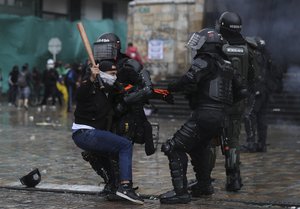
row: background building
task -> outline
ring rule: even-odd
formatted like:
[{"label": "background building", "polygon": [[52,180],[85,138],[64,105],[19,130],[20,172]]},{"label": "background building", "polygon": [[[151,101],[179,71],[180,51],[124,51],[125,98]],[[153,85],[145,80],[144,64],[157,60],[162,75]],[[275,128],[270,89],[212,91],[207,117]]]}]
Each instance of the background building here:
[{"label": "background building", "polygon": [[18,15],[25,16],[31,15],[40,17],[44,19],[64,19],[72,21],[82,19],[96,20],[103,19],[124,20],[127,16],[127,5],[130,0],[0,0],[0,14],[14,14]]},{"label": "background building", "polygon": [[[41,71],[44,71],[47,59],[54,58],[64,63],[85,62],[87,55],[84,48],[76,26],[77,21],[82,21],[90,41],[92,43],[96,40],[99,35],[106,32],[113,32],[117,34],[122,41],[122,48],[125,50],[127,33],[127,10],[128,0],[32,0],[0,0],[0,69],[2,69],[3,79],[3,91],[6,92],[8,88],[8,75],[14,65],[22,66],[27,62],[31,68],[36,67]],[[51,54],[48,49],[50,40],[54,38],[61,41],[59,53],[56,55]]]},{"label": "background building", "polygon": [[178,73],[185,70],[190,59],[189,54],[185,46],[191,32],[197,31],[201,29],[203,24],[204,0],[136,0],[130,2],[128,12],[128,41],[133,43],[138,47],[143,58],[151,67],[152,75],[161,79],[170,74]]},{"label": "background building", "polygon": [[[122,44],[122,50],[126,49],[126,43],[132,42],[137,46],[145,64],[152,72],[152,76],[162,79],[170,74],[179,74],[186,69],[191,59],[190,54],[185,47],[185,44],[192,32],[197,31],[204,27],[214,27],[216,20],[223,11],[231,11],[239,13],[242,18],[243,24],[242,33],[246,36],[260,36],[265,39],[275,61],[279,63],[283,68],[288,69],[289,65],[300,65],[298,57],[299,51],[299,42],[300,30],[295,30],[298,24],[300,4],[298,0],[268,0],[264,1],[258,0],[247,0],[243,1],[233,0],[135,0],[132,1],[128,0],[0,0],[0,16],[4,14],[12,14],[22,16],[37,16],[47,21],[60,20],[70,21],[83,20],[93,21],[97,23],[103,20],[112,20],[105,29],[116,33],[121,36]],[[92,41],[100,31],[98,26],[91,27],[87,23],[87,29]],[[113,24],[117,21],[126,21],[121,29]],[[6,30],[7,25],[0,30]]]}]

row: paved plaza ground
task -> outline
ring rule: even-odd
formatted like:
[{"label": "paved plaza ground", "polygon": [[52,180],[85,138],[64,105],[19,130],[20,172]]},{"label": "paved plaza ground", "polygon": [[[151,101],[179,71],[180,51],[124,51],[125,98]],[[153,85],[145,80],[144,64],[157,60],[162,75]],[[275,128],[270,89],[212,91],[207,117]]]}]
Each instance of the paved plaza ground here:
[{"label": "paved plaza ground", "polygon": [[[241,167],[244,186],[240,192],[236,193],[226,192],[224,187],[225,179],[224,158],[219,150],[216,166],[213,172],[215,194],[210,197],[194,199],[191,203],[184,205],[160,205],[158,199],[148,198],[143,206],[134,205],[127,201],[111,202],[93,192],[89,194],[85,192],[74,193],[54,191],[43,189],[39,191],[25,190],[20,185],[21,191],[12,186],[19,183],[19,178],[34,168],[41,170],[42,180],[39,186],[48,185],[83,185],[103,187],[102,180],[81,157],[81,150],[75,146],[71,138],[71,133],[70,129],[73,115],[58,107],[54,108],[49,107],[43,108],[39,107],[31,108],[27,111],[22,109],[18,110],[14,107],[8,107],[6,103],[2,103],[0,107],[0,156],[1,160],[0,169],[0,208],[116,208],[160,208],[164,209],[175,208],[229,208],[288,208],[293,209],[300,208],[300,127],[295,125],[282,122],[269,126],[268,143],[268,153],[241,153]],[[158,195],[172,188],[167,158],[158,150],[155,154],[149,157],[145,155],[143,146],[137,144],[134,148],[133,176],[135,185],[139,187],[138,192],[148,197]],[[168,138],[183,124],[184,120],[150,118],[151,122],[159,124],[160,129],[159,142],[163,142]],[[192,168],[189,163],[188,174],[190,179],[194,178]],[[241,140],[245,139],[244,131],[242,131]]]}]

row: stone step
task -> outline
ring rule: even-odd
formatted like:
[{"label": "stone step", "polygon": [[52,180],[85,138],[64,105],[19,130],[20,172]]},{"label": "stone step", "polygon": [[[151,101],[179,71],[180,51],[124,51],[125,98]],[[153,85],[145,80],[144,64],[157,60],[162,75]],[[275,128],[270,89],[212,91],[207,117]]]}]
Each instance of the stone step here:
[{"label": "stone step", "polygon": [[[292,121],[300,124],[300,73],[296,72],[292,73],[286,73],[283,78],[283,92],[279,93],[272,94],[269,101],[267,112],[267,117],[269,121],[279,121],[281,120]],[[151,104],[153,104],[157,110],[155,114],[152,114],[152,117],[184,118],[188,117],[191,111],[188,105],[188,101],[184,97],[184,95],[175,93],[173,94],[175,103],[174,105],[167,104],[166,102],[159,100],[150,100]],[[173,80],[178,78],[178,76],[171,76],[173,77],[168,77],[164,80],[157,82],[153,87],[158,88],[167,89],[167,85]]]}]

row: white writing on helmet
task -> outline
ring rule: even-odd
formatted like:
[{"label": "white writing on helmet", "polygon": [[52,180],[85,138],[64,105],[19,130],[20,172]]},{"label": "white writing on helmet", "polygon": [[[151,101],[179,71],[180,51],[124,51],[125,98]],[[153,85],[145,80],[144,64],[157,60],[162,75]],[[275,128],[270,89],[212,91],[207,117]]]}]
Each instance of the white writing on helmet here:
[{"label": "white writing on helmet", "polygon": [[108,39],[100,39],[96,42],[110,42],[110,40]]},{"label": "white writing on helmet", "polygon": [[239,29],[243,27],[240,25],[229,25],[230,28]]}]

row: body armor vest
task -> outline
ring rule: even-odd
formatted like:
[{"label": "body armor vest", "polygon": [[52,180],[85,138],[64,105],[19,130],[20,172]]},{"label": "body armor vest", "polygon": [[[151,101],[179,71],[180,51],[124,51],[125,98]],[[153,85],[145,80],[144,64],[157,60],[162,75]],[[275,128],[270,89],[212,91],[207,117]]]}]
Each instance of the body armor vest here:
[{"label": "body armor vest", "polygon": [[216,101],[230,105],[232,105],[233,101],[232,85],[233,73],[233,69],[230,64],[231,63],[227,62],[222,63],[218,61],[217,64],[217,77],[209,82],[209,90],[208,94],[209,98],[210,98]]},{"label": "body armor vest", "polygon": [[233,67],[237,69],[241,75],[242,79],[242,83],[246,85],[249,83],[247,83],[248,77],[249,61],[248,56],[249,54],[247,45],[236,45],[224,44],[222,49],[225,54],[227,55],[233,66]]},{"label": "body armor vest", "polygon": [[233,73],[234,73],[233,68],[230,63],[230,62],[224,60],[216,57],[214,57],[214,68],[209,69],[213,72],[214,76],[210,79],[206,81],[199,81],[202,82],[198,84],[199,88],[198,95],[199,100],[198,101],[199,104],[212,103],[210,104],[232,105],[233,101],[232,85]]}]

